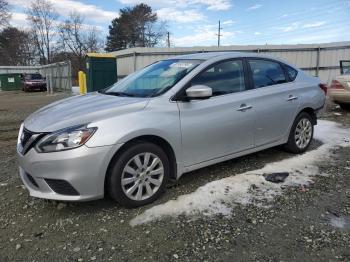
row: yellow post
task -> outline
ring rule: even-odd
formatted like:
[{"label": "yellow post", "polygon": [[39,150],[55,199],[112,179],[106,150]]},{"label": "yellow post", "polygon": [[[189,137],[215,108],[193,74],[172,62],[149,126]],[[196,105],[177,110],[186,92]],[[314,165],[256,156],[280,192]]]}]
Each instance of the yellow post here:
[{"label": "yellow post", "polygon": [[87,92],[87,84],[86,75],[87,74],[83,73],[83,90],[85,95]]},{"label": "yellow post", "polygon": [[80,94],[84,94],[85,93],[84,90],[85,92],[84,85],[84,75],[85,75],[83,71],[79,71],[78,74],[79,90]]}]

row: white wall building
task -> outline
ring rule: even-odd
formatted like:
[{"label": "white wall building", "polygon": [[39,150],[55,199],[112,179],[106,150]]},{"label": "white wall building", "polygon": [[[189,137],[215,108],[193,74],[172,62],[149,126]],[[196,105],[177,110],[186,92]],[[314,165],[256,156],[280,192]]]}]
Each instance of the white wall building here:
[{"label": "white wall building", "polygon": [[254,45],[238,46],[204,47],[148,48],[132,48],[109,53],[116,56],[117,60],[117,69],[118,79],[127,75],[156,61],[177,55],[200,52],[223,51],[256,52],[262,53],[281,58],[315,76],[319,76],[322,81],[329,84],[333,77],[340,74],[340,60],[350,60],[350,41],[347,42],[341,42],[321,44],[276,45]]}]

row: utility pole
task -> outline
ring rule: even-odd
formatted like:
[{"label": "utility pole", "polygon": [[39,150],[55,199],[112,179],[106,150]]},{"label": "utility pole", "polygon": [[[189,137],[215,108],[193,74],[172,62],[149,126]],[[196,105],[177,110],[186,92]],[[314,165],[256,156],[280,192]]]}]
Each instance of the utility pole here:
[{"label": "utility pole", "polygon": [[170,48],[170,34],[171,33],[167,32],[167,47]]},{"label": "utility pole", "polygon": [[224,29],[222,28],[221,27],[220,21],[219,19],[218,30],[218,35],[217,33],[218,39],[218,46],[220,46],[220,37],[222,36],[221,33],[221,29]]}]

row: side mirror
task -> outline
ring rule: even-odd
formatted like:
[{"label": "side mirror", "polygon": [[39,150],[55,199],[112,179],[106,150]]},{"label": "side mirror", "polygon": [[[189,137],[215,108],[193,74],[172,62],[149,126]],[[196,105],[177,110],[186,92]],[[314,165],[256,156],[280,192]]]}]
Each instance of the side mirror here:
[{"label": "side mirror", "polygon": [[186,91],[186,95],[188,99],[207,99],[211,97],[212,95],[212,90],[210,87],[203,85],[194,85],[196,86],[189,87]]}]

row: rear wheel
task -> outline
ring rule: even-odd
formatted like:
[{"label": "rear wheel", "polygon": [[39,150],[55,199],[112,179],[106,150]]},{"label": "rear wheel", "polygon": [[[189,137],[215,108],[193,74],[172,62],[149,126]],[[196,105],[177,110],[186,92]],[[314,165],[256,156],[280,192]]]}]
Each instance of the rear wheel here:
[{"label": "rear wheel", "polygon": [[154,144],[146,142],[140,142],[130,146],[117,158],[113,162],[108,174],[107,187],[108,192],[112,199],[124,206],[129,207],[135,207],[144,205],[152,202],[158,198],[164,190],[168,179],[170,170],[168,157],[160,147]]},{"label": "rear wheel", "polygon": [[312,118],[308,113],[304,112],[301,112],[296,118],[293,124],[290,132],[288,141],[285,145],[285,149],[290,152],[295,153],[302,153],[306,151],[310,144],[313,138],[314,127],[313,124]]}]

